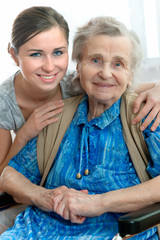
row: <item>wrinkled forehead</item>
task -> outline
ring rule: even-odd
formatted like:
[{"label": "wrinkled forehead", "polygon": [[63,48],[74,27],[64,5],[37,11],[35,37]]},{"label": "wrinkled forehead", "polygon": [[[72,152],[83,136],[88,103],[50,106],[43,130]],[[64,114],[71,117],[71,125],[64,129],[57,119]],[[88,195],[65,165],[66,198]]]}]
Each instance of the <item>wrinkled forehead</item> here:
[{"label": "wrinkled forehead", "polygon": [[86,42],[84,49],[82,52],[82,59],[87,58],[94,57],[102,58],[107,61],[109,61],[113,59],[124,59],[124,61],[129,61],[131,60],[132,52],[132,45],[129,39],[130,38],[118,36],[119,37],[113,37],[105,35],[97,35],[97,36],[90,38]]}]

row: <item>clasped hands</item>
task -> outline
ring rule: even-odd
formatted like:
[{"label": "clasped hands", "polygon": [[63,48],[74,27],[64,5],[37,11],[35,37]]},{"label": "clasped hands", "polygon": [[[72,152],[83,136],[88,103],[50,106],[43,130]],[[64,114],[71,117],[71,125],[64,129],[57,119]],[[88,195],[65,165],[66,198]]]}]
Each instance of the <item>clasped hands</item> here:
[{"label": "clasped hands", "polygon": [[[70,188],[70,189],[65,186],[62,186],[55,189],[45,189],[45,193],[41,194],[39,201],[38,199],[39,204],[35,203],[35,205],[42,209],[46,211],[53,211],[58,214],[63,218],[66,220],[70,220],[73,223],[77,223],[81,224],[85,221],[86,217],[94,217],[98,216],[102,214],[99,205],[99,200],[100,196],[99,194],[95,195],[90,195],[88,194],[88,190],[80,190],[80,191]],[[40,203],[41,200],[41,205]]]}]

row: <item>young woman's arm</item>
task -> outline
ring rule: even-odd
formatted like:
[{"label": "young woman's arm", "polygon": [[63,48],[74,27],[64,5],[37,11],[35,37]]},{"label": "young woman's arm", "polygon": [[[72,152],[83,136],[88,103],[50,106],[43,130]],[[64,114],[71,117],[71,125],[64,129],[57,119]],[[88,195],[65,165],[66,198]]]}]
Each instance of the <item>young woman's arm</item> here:
[{"label": "young woman's arm", "polygon": [[1,151],[0,158],[0,175],[4,168],[8,163],[11,158],[13,157],[25,146],[26,142],[19,138],[18,135],[16,137],[12,144],[12,139],[11,132],[8,130],[4,129],[0,129],[0,153]]},{"label": "young woman's arm", "polygon": [[27,143],[30,140],[39,134],[42,129],[48,125],[58,120],[57,114],[61,112],[63,109],[64,104],[63,101],[58,100],[53,103],[48,103],[34,110],[34,111],[25,123],[20,129],[17,133],[14,139],[13,143],[12,144],[12,139],[10,131],[5,129],[0,129],[0,153],[1,151],[0,158],[0,174],[6,165],[7,165],[11,158],[15,156]]},{"label": "young woman's arm", "polygon": [[0,164],[2,164],[4,160],[7,156],[9,151],[12,144],[12,137],[10,131],[5,129],[0,129],[0,154],[1,152],[0,157]]}]

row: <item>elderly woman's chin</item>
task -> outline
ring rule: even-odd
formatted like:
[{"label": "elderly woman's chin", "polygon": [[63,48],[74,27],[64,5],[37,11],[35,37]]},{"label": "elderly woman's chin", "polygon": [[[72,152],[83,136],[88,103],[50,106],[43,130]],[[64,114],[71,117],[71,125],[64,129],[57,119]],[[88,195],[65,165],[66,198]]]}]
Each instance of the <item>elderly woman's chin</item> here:
[{"label": "elderly woman's chin", "polygon": [[108,92],[98,92],[98,91],[91,95],[88,95],[88,96],[90,100],[94,100],[94,103],[97,104],[97,103],[100,104],[106,105],[106,108],[108,108],[112,106],[113,104],[119,100],[125,91],[127,89],[123,89],[123,91],[120,91],[120,89],[116,91],[114,88],[114,91]]}]

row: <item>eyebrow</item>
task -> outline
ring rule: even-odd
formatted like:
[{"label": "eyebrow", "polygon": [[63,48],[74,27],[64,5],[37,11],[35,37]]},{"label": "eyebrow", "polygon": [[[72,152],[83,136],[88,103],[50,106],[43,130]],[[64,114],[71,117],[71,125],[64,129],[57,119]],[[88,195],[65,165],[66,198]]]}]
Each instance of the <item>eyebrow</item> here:
[{"label": "eyebrow", "polygon": [[[35,52],[33,51],[38,52],[43,52],[43,50],[39,49],[30,49],[26,52]],[[61,47],[53,49],[53,51],[57,51],[68,48],[66,47]]]},{"label": "eyebrow", "polygon": [[120,56],[114,56],[113,60],[118,61],[120,61],[124,63],[124,64],[128,64],[128,61],[124,58]]},{"label": "eyebrow", "polygon": [[98,53],[94,53],[92,54],[91,54],[87,57],[92,58],[94,57],[99,58],[103,58],[103,55]]}]

